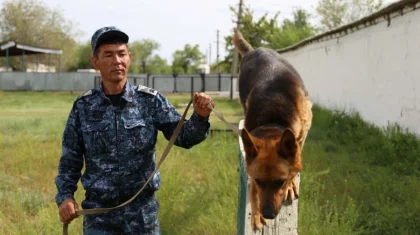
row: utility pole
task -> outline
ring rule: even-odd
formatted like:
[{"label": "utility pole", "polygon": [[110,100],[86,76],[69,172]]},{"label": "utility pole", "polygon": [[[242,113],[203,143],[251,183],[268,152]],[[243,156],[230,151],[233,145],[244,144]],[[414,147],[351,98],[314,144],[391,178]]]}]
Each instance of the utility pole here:
[{"label": "utility pole", "polygon": [[211,46],[211,42],[209,45],[209,65],[211,65],[211,49],[212,51]]},{"label": "utility pole", "polygon": [[219,30],[217,30],[217,55],[216,59],[217,73],[221,72],[220,71],[219,68]]},{"label": "utility pole", "polygon": [[[234,99],[234,94],[236,89],[234,89],[235,84],[234,83],[234,79],[237,79],[237,75],[238,59],[238,51],[235,49],[234,48],[233,55],[232,71],[231,90],[231,99]],[[236,26],[238,30],[240,29],[242,12],[243,0],[240,0],[239,4],[238,17],[237,22],[237,26]]]},{"label": "utility pole", "polygon": [[[235,48],[234,51],[233,56],[232,73],[233,77],[235,77],[237,76],[238,58],[238,52]],[[237,22],[237,26],[236,26],[239,31],[241,23],[242,10],[243,0],[240,0],[238,14]]]}]

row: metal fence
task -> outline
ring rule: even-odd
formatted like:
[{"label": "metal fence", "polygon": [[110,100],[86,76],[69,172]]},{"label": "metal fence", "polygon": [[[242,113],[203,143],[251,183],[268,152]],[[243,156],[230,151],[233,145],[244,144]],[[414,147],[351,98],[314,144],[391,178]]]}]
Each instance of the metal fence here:
[{"label": "metal fence", "polygon": [[[132,84],[137,85],[142,85],[158,90],[159,92],[174,93],[187,93],[199,91],[206,92],[230,92],[232,87],[232,78],[233,78],[231,74],[223,74],[174,74],[173,75],[167,74],[146,74],[134,75],[132,74],[127,76],[127,80]],[[95,76],[94,79],[95,88],[99,86],[101,81],[101,76]]]},{"label": "metal fence", "polygon": [[[31,91],[83,91],[98,87],[101,81],[100,73],[77,72],[55,73],[36,73],[14,72],[0,72],[0,90]],[[142,85],[156,89],[160,92],[169,93],[187,93],[199,91],[212,92],[222,92],[231,93],[233,84],[235,92],[237,89],[237,83],[233,81],[231,74],[180,74],[176,75],[164,74],[129,74],[127,77],[129,82],[135,85]]]}]

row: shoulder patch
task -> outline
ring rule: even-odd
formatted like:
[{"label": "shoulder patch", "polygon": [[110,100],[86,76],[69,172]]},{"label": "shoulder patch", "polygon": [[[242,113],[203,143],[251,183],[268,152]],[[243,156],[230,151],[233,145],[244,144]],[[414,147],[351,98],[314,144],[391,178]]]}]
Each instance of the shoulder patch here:
[{"label": "shoulder patch", "polygon": [[142,85],[138,85],[136,90],[144,93],[150,94],[156,96],[156,95],[158,92],[158,91],[148,87]]},{"label": "shoulder patch", "polygon": [[82,97],[91,95],[92,94],[92,90],[89,90],[87,91],[81,95]]}]

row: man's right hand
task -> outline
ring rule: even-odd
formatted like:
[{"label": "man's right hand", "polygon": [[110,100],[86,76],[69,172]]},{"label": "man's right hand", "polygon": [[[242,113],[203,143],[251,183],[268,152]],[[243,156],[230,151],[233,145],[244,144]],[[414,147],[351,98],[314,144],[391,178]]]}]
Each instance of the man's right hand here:
[{"label": "man's right hand", "polygon": [[66,199],[60,204],[59,208],[59,212],[60,220],[65,224],[70,224],[70,222],[74,219],[78,217],[76,213],[77,210],[78,212],[78,205],[76,201],[72,199]]}]

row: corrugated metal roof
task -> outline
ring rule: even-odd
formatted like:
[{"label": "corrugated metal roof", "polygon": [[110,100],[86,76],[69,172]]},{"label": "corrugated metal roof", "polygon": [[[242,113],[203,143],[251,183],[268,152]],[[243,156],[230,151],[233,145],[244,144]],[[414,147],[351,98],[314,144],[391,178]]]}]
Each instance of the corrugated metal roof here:
[{"label": "corrugated metal roof", "polygon": [[5,42],[1,42],[0,45],[0,57],[6,55],[5,49],[9,49],[9,56],[11,56],[22,55],[22,51],[25,51],[25,54],[29,55],[32,54],[43,54],[41,53],[50,54],[62,54],[62,50],[53,49],[49,48],[43,48],[19,43],[16,41],[9,41]]},{"label": "corrugated metal roof", "polygon": [[[280,53],[291,51],[295,50],[311,43],[329,39],[339,34],[340,37],[343,34],[348,34],[348,31],[352,32],[364,28],[374,25],[382,21],[388,21],[388,26],[390,23],[392,18],[402,15],[407,12],[416,10],[420,8],[420,0],[402,0],[390,4],[374,13],[351,23],[344,25],[321,34],[319,34],[301,41],[288,47],[275,50]],[[396,14],[392,16],[392,14]]]}]

